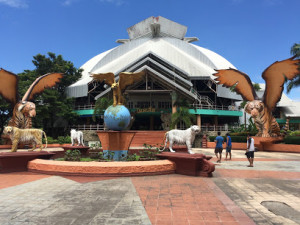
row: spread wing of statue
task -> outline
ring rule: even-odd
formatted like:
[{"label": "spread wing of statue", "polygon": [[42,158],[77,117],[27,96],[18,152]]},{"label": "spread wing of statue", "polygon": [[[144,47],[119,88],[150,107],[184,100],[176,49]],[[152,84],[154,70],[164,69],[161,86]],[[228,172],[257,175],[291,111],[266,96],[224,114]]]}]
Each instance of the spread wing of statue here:
[{"label": "spread wing of statue", "polygon": [[272,112],[278,102],[280,101],[284,87],[284,83],[286,79],[291,80],[300,74],[299,67],[300,60],[293,57],[282,61],[277,61],[264,70],[262,77],[265,81],[266,85],[263,97],[259,99],[254,89],[251,81],[248,75],[235,69],[229,68],[231,69],[215,70],[218,71],[214,75],[218,84],[227,87],[235,86],[235,90],[248,102],[245,106],[245,111],[251,115],[258,130],[258,134],[255,136],[264,137],[277,137],[280,133],[280,128],[273,115]]},{"label": "spread wing of statue", "polygon": [[113,106],[120,105],[124,104],[124,99],[122,95],[124,91],[128,86],[138,82],[142,80],[145,75],[145,74],[144,70],[140,72],[135,73],[127,72],[121,72],[119,75],[119,79],[117,83],[115,80],[115,76],[112,72],[106,73],[92,74],[91,77],[95,80],[101,82],[103,82],[111,87],[113,91]]},{"label": "spread wing of statue", "polygon": [[18,76],[15,74],[5,70],[1,68],[0,71],[0,95],[7,101],[11,103],[14,108],[13,113],[12,119],[8,122],[9,126],[25,129],[24,128],[32,128],[31,118],[36,115],[35,105],[32,101],[36,95],[42,93],[46,88],[50,88],[56,85],[64,75],[61,73],[52,73],[46,74],[37,78],[30,86],[24,95],[21,100],[19,100],[18,91]]}]

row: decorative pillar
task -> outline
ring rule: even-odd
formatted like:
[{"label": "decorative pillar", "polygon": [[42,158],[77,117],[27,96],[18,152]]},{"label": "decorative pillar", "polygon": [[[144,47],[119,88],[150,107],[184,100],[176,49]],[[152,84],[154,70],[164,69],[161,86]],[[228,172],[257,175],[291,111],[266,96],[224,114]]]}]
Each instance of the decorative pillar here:
[{"label": "decorative pillar", "polygon": [[201,115],[199,114],[197,114],[197,124],[201,129]]},{"label": "decorative pillar", "polygon": [[152,114],[150,117],[150,130],[154,130],[154,117]]},{"label": "decorative pillar", "polygon": [[[172,114],[176,113],[177,112],[177,108],[174,104],[177,98],[177,93],[173,91],[171,94],[172,104]],[[175,129],[177,129],[177,125],[175,125]]]},{"label": "decorative pillar", "polygon": [[214,125],[217,126],[218,126],[218,116],[214,116]]}]

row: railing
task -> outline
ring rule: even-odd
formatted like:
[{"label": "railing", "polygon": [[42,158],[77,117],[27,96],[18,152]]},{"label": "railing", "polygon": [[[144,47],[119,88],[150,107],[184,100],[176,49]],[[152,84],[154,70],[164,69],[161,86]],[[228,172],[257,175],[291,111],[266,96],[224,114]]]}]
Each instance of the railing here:
[{"label": "railing", "polygon": [[[196,104],[190,104],[191,108],[200,109],[204,109],[221,110],[238,111],[239,111],[238,107],[230,105],[228,106],[212,105]],[[95,105],[79,105],[75,107],[75,110],[81,110],[94,109]]]},{"label": "railing", "polygon": [[[229,126],[227,125],[219,126],[209,125],[207,126],[201,126],[201,131],[229,131]],[[241,126],[230,126],[230,129],[236,129],[240,127]]]},{"label": "railing", "polygon": [[95,125],[84,125],[86,124],[82,125],[73,126],[72,129],[81,130],[104,130],[104,126],[102,125],[97,124]]},{"label": "railing", "polygon": [[[229,131],[229,126],[227,125],[218,126],[212,125],[205,125],[201,126],[201,131]],[[96,124],[98,125],[79,125],[71,127],[72,129],[81,130],[104,130],[104,126],[102,125]],[[230,126],[230,129],[235,129],[240,128],[240,126]],[[187,128],[181,127],[176,128],[179,129],[185,129]]]},{"label": "railing", "polygon": [[75,106],[75,110],[81,110],[94,109],[95,105],[91,104],[87,104],[89,105],[79,105]]},{"label": "railing", "polygon": [[219,110],[224,110],[235,111],[239,111],[238,108],[238,107],[230,105],[228,106],[213,105],[209,105],[195,104],[191,104],[191,107],[197,109],[204,109]]}]

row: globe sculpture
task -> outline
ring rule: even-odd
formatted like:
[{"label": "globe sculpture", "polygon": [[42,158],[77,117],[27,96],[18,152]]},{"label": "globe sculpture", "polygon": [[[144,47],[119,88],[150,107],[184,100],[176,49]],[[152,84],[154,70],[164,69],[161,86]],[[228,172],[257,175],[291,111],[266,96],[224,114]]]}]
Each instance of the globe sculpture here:
[{"label": "globe sculpture", "polygon": [[104,120],[105,126],[110,130],[106,131],[97,131],[98,136],[101,142],[103,150],[103,155],[105,159],[112,159],[118,161],[126,160],[128,152],[129,146],[136,132],[132,131],[125,130],[128,126],[130,122],[131,118],[130,112],[124,105],[124,98],[122,94],[126,88],[128,86],[138,82],[142,81],[145,75],[144,71],[135,73],[127,72],[122,72],[118,74],[119,79],[116,81],[115,76],[112,72],[106,73],[92,74],[91,76],[95,81],[102,82],[110,86],[113,92],[113,105],[109,106],[106,110],[104,114]]},{"label": "globe sculpture", "polygon": [[110,105],[106,110],[104,114],[104,122],[106,126],[109,130],[121,131],[127,128],[130,122],[131,116],[129,110],[123,105],[115,105],[117,106]]}]

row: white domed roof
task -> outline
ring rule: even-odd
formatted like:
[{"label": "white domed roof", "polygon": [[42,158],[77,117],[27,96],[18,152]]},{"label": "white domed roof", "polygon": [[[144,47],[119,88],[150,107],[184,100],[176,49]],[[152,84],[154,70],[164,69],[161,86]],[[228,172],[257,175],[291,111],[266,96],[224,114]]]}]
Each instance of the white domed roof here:
[{"label": "white domed roof", "polygon": [[[93,79],[89,77],[90,73],[101,73],[112,72],[116,74],[123,71],[127,71],[130,66],[151,54],[158,58],[165,63],[175,68],[185,75],[188,80],[194,77],[204,77],[213,79],[214,69],[220,69],[235,68],[231,63],[221,56],[209,50],[193,44],[189,43],[189,39],[184,37],[186,31],[185,27],[172,21],[166,19],[162,17],[151,17],[127,29],[131,39],[123,40],[121,45],[98,55],[89,60],[81,67],[84,71],[81,79],[70,86],[67,91],[69,96],[76,97],[86,96],[88,91],[87,85]],[[151,27],[148,30],[145,26]]]}]

